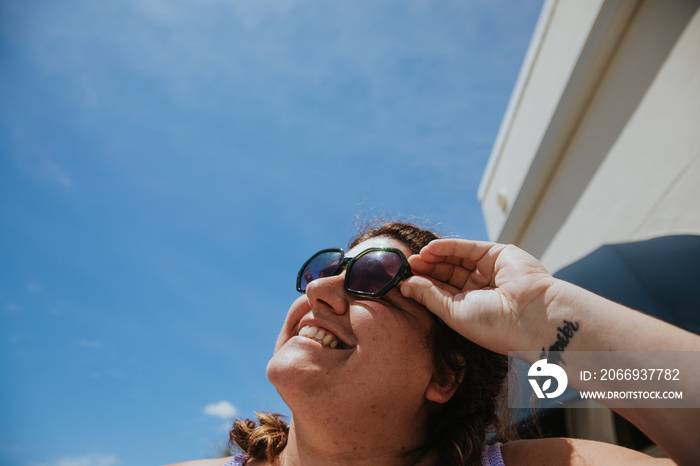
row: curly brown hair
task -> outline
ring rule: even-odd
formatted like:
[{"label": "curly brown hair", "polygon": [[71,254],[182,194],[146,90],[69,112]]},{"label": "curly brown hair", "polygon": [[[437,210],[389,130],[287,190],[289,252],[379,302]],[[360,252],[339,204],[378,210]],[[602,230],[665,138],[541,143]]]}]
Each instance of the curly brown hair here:
[{"label": "curly brown hair", "polygon": [[[431,313],[434,321],[431,337],[436,373],[446,380],[458,380],[459,385],[451,399],[443,404],[434,403],[431,407],[426,430],[426,448],[438,452],[437,465],[464,465],[479,464],[480,452],[488,437],[492,440],[504,440],[510,436],[506,431],[502,414],[506,412],[502,395],[507,373],[507,357],[483,348],[464,338]],[[272,413],[256,413],[259,425],[250,420],[236,420],[230,433],[230,445],[236,445],[253,458],[273,462],[286,446],[288,427],[280,416]],[[433,232],[408,223],[392,222],[376,226],[368,226],[350,241],[349,249],[371,238],[385,236],[403,242],[415,255],[431,241],[440,237]]]}]

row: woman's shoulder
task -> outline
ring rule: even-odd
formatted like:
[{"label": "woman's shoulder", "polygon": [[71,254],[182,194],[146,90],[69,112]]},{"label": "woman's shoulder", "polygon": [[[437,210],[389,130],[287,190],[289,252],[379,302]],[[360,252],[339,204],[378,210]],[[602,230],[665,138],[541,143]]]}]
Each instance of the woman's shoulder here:
[{"label": "woman's shoulder", "polygon": [[591,464],[648,465],[672,465],[676,463],[668,459],[653,458],[643,453],[623,447],[602,442],[589,440],[565,438],[548,438],[542,439],[515,440],[502,445],[501,450],[505,466],[536,465],[586,465]]},{"label": "woman's shoulder", "polygon": [[231,457],[227,458],[206,459],[189,461],[167,465],[165,466],[224,466],[232,458]]}]

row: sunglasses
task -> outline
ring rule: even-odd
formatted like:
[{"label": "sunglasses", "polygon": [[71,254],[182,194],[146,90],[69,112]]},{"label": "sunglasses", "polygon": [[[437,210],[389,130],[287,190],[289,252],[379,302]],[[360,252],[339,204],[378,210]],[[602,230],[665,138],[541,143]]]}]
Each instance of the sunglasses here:
[{"label": "sunglasses", "polygon": [[344,286],[346,291],[352,295],[378,298],[383,296],[404,279],[412,275],[408,261],[402,252],[395,248],[371,248],[363,251],[354,257],[345,257],[343,250],[338,248],[320,250],[305,262],[297,276],[297,290],[304,294],[308,284],[317,279],[338,275],[346,268]]}]

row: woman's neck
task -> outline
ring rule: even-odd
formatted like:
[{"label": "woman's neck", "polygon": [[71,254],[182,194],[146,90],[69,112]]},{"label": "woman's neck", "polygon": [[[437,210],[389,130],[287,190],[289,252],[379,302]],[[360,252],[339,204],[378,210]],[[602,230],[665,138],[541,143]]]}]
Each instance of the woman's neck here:
[{"label": "woman's neck", "polygon": [[[426,454],[425,439],[423,432],[410,425],[396,427],[390,424],[368,422],[363,424],[354,424],[360,428],[350,429],[343,425],[328,424],[321,422],[309,424],[294,418],[291,422],[287,446],[274,466],[358,465],[393,465],[400,466],[417,465],[426,466],[435,464],[433,455]],[[425,425],[421,422],[413,425]]]}]

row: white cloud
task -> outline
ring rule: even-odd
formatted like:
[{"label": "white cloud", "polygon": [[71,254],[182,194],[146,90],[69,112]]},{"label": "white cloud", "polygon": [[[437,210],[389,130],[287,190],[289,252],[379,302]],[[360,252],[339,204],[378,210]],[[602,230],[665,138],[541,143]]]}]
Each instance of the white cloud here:
[{"label": "white cloud", "polygon": [[228,401],[223,400],[217,403],[213,403],[206,406],[203,411],[205,414],[217,417],[224,419],[229,419],[235,417],[238,413],[238,409]]}]

